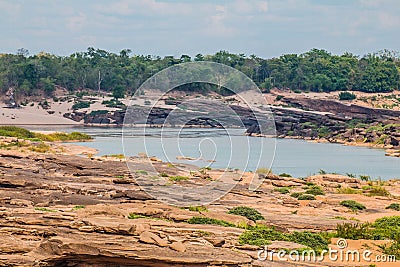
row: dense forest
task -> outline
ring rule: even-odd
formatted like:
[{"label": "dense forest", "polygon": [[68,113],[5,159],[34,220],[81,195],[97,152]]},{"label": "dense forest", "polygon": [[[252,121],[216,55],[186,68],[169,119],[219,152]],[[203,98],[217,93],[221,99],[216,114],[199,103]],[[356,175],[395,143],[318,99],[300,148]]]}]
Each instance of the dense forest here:
[{"label": "dense forest", "polygon": [[[225,64],[241,71],[249,77],[261,88],[266,92],[273,87],[282,88],[289,88],[293,90],[322,92],[343,90],[341,91],[387,92],[400,88],[400,58],[398,53],[386,50],[360,57],[349,53],[341,55],[334,55],[324,50],[314,49],[302,54],[286,54],[277,58],[265,59],[253,55],[233,54],[226,51],[220,51],[212,55],[197,55],[193,58],[187,55],[177,58],[170,56],[162,57],[154,56],[132,55],[132,51],[128,49],[123,50],[118,54],[89,47],[87,51],[74,53],[69,56],[58,56],[42,52],[36,55],[30,55],[26,49],[19,49],[16,54],[0,54],[0,88],[3,93],[12,87],[17,92],[24,95],[34,95],[38,92],[43,92],[50,96],[58,85],[71,91],[88,89],[111,92],[117,97],[133,93],[145,80],[161,70],[175,64],[194,61],[211,61]],[[206,90],[198,85],[191,90]]]}]

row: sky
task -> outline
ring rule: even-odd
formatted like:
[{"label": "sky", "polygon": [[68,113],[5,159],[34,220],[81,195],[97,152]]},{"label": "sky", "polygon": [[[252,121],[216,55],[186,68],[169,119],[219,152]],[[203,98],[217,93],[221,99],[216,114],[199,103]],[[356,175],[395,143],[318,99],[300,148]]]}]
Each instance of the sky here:
[{"label": "sky", "polygon": [[98,48],[117,53],[123,49],[131,49],[135,55],[179,56],[183,54],[194,56],[199,53],[204,54],[212,54],[221,50],[266,58],[278,57],[283,54],[294,53],[302,53],[314,48],[324,49],[335,54],[349,52],[360,56],[384,49],[400,51],[400,1],[396,0],[207,0],[201,1],[175,0],[0,0],[0,30],[2,34],[0,41],[0,53],[15,53],[20,48],[28,49],[31,55],[42,51],[63,56],[92,47]]}]

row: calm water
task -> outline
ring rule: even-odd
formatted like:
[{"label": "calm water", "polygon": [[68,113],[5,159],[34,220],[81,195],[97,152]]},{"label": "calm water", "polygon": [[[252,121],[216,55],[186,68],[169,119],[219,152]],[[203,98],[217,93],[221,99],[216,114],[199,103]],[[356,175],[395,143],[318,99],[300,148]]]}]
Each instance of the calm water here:
[{"label": "calm water", "polygon": [[[344,174],[349,173],[360,175],[369,175],[374,178],[390,179],[395,178],[400,178],[400,158],[386,157],[384,150],[361,147],[353,147],[336,144],[314,143],[300,140],[248,137],[243,135],[243,129],[231,129],[227,131],[220,129],[159,129],[155,128],[148,130],[144,134],[142,129],[135,128],[125,129],[122,136],[122,128],[97,128],[93,127],[63,128],[48,127],[34,128],[30,127],[34,130],[55,130],[68,132],[75,131],[85,132],[95,137],[95,142],[79,143],[78,144],[95,148],[99,150],[99,155],[116,154],[136,155],[140,152],[144,152],[150,156],[155,156],[165,161],[190,163],[202,167],[242,169],[255,171],[258,167],[272,168],[274,173],[288,173],[296,177],[303,177],[316,173],[321,169],[326,171]],[[178,160],[176,156],[184,156],[194,158],[197,160]]]}]

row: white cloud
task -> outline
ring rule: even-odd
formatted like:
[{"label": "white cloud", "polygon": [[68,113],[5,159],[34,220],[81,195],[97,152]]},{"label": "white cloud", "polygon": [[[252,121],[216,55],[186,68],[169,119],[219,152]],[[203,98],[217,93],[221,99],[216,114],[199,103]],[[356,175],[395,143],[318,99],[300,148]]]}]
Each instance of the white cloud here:
[{"label": "white cloud", "polygon": [[0,10],[5,12],[12,16],[15,16],[19,14],[21,10],[21,4],[10,1],[2,0],[0,0]]},{"label": "white cloud", "polygon": [[78,15],[68,18],[66,26],[69,30],[73,31],[77,31],[82,29],[87,22],[87,18],[85,14],[81,12]]},{"label": "white cloud", "polygon": [[380,24],[384,29],[395,27],[399,27],[400,25],[400,18],[387,12],[380,12],[378,16]]},{"label": "white cloud", "polygon": [[258,1],[256,4],[257,8],[262,12],[267,12],[268,10],[268,2],[264,1]]},{"label": "white cloud", "polygon": [[229,14],[228,13],[228,9],[226,6],[218,5],[214,7],[214,14],[209,15],[208,22],[208,23],[204,29],[203,32],[204,33],[211,36],[216,37],[224,37],[231,36],[235,29],[226,25]]},{"label": "white cloud", "polygon": [[97,9],[102,12],[118,15],[118,14],[123,15],[146,14],[152,15],[167,14],[165,15],[179,14],[183,14],[189,12],[192,8],[190,3],[164,2],[157,1],[153,0],[122,0],[109,4],[103,5],[99,5]]}]

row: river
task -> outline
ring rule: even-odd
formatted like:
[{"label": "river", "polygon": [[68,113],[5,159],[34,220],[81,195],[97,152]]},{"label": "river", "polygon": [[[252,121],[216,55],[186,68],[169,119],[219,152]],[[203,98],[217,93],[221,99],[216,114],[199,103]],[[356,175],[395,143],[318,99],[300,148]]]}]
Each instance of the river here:
[{"label": "river", "polygon": [[[95,148],[99,151],[98,155],[115,154],[124,154],[130,156],[143,152],[150,156],[154,156],[164,161],[189,163],[202,167],[241,169],[241,170],[254,171],[258,168],[271,168],[275,174],[288,173],[295,177],[304,177],[319,173],[321,169],[326,172],[343,174],[350,173],[356,175],[368,175],[372,178],[385,180],[395,178],[400,178],[400,158],[387,157],[384,150],[364,147],[354,147],[337,144],[309,142],[304,140],[250,137],[243,135],[243,129],[207,129],[193,128],[177,129],[171,128],[163,129],[157,128],[147,129],[145,133],[139,128],[72,127],[27,127],[33,130],[52,130],[69,132],[74,131],[80,131],[91,135],[95,138],[93,142],[80,142],[76,144]],[[192,158],[192,160],[178,160],[176,156],[183,156]]]}]

